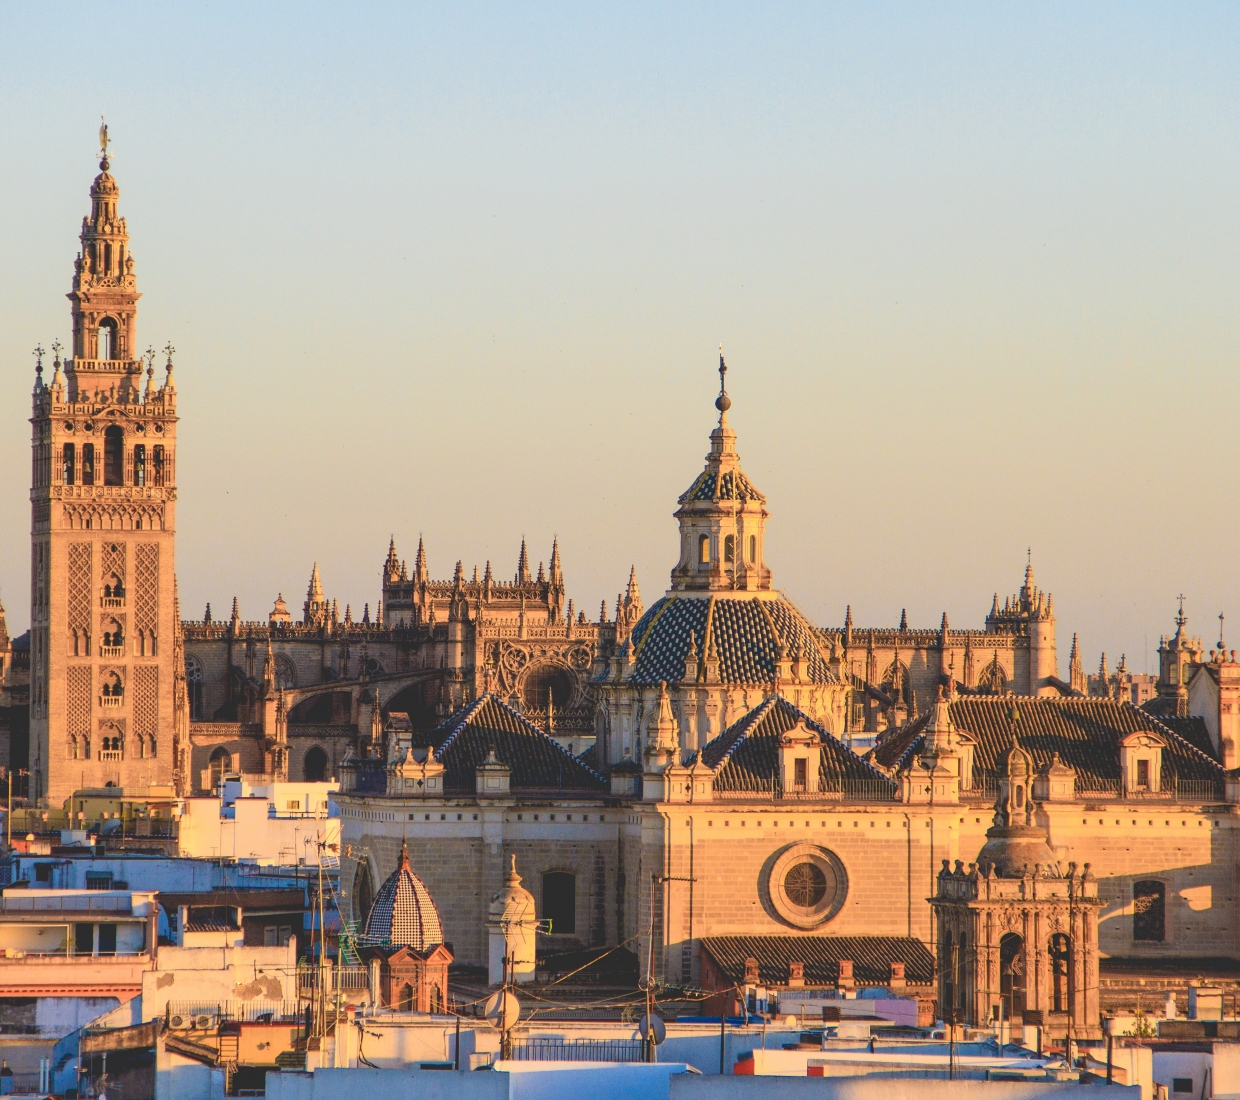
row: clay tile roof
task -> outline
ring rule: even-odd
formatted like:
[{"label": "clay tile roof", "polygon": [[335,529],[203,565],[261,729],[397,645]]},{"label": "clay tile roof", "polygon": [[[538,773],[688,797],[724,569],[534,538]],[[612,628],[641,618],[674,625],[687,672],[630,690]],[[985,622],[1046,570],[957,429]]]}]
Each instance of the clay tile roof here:
[{"label": "clay tile roof", "polygon": [[1199,751],[1213,760],[1218,761],[1218,752],[1202,717],[1178,717],[1174,715],[1156,715],[1159,723],[1167,727]]},{"label": "clay tile roof", "polygon": [[914,747],[920,747],[921,738],[933,712],[928,711],[904,726],[887,730],[879,738],[873,749],[865,754],[865,759],[874,765],[886,771],[898,770]]},{"label": "clay tile roof", "polygon": [[775,790],[778,780],[778,745],[781,736],[801,722],[820,735],[823,746],[818,785],[823,791],[839,791],[856,782],[873,783],[876,797],[884,793],[894,794],[894,783],[863,760],[796,707],[781,697],[772,697],[750,711],[702,749],[702,762],[716,770],[715,790],[768,792]]},{"label": "clay tile roof", "polygon": [[910,938],[875,936],[720,936],[702,938],[701,945],[727,979],[739,984],[744,981],[745,959],[752,958],[758,962],[760,983],[782,984],[787,982],[790,962],[802,962],[806,984],[836,984],[840,960],[851,960],[854,965],[854,979],[861,985],[888,985],[891,962],[904,962],[906,982],[916,985],[933,983],[934,977],[934,959],[921,941]]},{"label": "clay tile roof", "polygon": [[[1037,769],[1043,767],[1057,751],[1062,762],[1077,769],[1077,791],[1112,790],[1120,778],[1120,742],[1131,733],[1147,730],[1166,741],[1162,765],[1165,787],[1169,780],[1216,783],[1221,788],[1225,773],[1217,761],[1165,722],[1126,701],[1091,698],[1031,698],[1007,696],[975,696],[951,701],[951,715],[958,728],[975,738],[974,773],[994,772],[999,756],[1011,746],[1010,710],[1015,705],[1021,714],[1017,728],[1021,746],[1029,752]],[[920,751],[925,722],[925,717],[884,737],[869,755],[873,762],[887,769],[900,766],[911,755]]]},{"label": "clay tile roof", "polygon": [[511,791],[570,792],[577,794],[598,794],[606,792],[606,784],[601,775],[574,757],[562,746],[493,695],[488,694],[459,710],[432,732],[430,742],[436,746],[435,757],[445,768],[445,792],[451,794],[476,793],[475,772],[493,747],[497,758],[510,768],[510,787]]},{"label": "clay tile roof", "polygon": [[[715,600],[710,630],[719,659],[719,680],[729,684],[768,684],[774,680],[776,652],[782,644],[790,660],[798,651],[803,655],[808,679],[815,683],[835,683],[835,677],[820,651],[818,631],[785,599],[759,599],[721,598]],[[640,683],[677,682],[683,680],[691,633],[696,641],[699,662],[706,658],[707,622],[711,600],[670,596],[656,601],[635,625],[631,638],[636,657],[633,680]]]}]

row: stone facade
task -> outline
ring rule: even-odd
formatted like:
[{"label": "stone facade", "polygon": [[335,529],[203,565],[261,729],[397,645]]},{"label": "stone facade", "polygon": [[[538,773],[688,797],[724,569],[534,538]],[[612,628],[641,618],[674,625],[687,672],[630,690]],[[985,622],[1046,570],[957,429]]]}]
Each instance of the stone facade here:
[{"label": "stone facade", "polygon": [[162,384],[154,384],[154,351],[140,355],[136,326],[138,293],[126,222],[118,211],[119,189],[109,170],[105,129],[100,172],[91,187],[91,212],[83,220],[70,297],[73,330],[71,355],[63,357],[56,343],[51,384],[43,382],[41,360],[32,400],[33,445],[30,680],[31,796],[58,805],[77,787],[140,787],[171,783],[180,776],[183,747],[183,670],[175,587],[176,430],[178,415],[170,344]]}]

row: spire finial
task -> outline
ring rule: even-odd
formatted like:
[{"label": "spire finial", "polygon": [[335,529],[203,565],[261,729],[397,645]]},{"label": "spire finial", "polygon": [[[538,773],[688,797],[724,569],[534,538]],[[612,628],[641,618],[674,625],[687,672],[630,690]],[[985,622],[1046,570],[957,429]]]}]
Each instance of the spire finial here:
[{"label": "spire finial", "polygon": [[1224,613],[1220,611],[1218,618],[1219,618],[1220,624],[1219,647],[1220,651],[1224,650],[1225,647],[1224,642]]},{"label": "spire finial", "polygon": [[106,171],[110,168],[110,163],[108,157],[108,146],[110,142],[105,116],[101,114],[101,125],[99,131],[100,154],[101,154],[100,166],[101,170]]},{"label": "spire finial", "polygon": [[721,345],[720,343],[719,350],[720,393],[715,403],[716,407],[721,412],[721,418],[730,409],[731,401],[726,392],[726,376],[727,368]]}]

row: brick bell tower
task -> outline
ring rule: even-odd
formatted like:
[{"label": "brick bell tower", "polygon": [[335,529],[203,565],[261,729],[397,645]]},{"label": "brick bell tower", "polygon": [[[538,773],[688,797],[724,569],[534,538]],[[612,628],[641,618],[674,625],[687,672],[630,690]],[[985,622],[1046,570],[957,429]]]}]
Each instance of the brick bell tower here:
[{"label": "brick bell tower", "polygon": [[90,188],[91,212],[83,221],[71,292],[72,355],[63,359],[56,343],[52,383],[43,382],[41,348],[33,396],[31,701],[31,797],[59,808],[75,789],[108,784],[137,789],[173,782],[178,708],[184,709],[184,692],[174,571],[176,394],[170,344],[162,386],[154,385],[154,352],[137,355],[136,311],[139,297],[125,219],[118,214],[119,186],[110,174],[106,124],[100,131],[101,171]]}]

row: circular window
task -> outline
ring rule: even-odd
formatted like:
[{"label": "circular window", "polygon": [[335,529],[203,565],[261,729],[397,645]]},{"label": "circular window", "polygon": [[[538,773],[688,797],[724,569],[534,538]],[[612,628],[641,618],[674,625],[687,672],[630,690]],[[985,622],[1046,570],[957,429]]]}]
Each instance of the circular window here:
[{"label": "circular window", "polygon": [[783,885],[785,894],[791,903],[799,908],[812,909],[822,901],[827,889],[827,880],[821,869],[812,862],[798,863],[789,870],[785,876]]},{"label": "circular window", "polygon": [[768,873],[767,886],[773,907],[783,920],[794,927],[804,929],[816,928],[833,918],[842,907],[847,891],[847,876],[839,858],[829,850],[810,843],[801,843],[786,848],[771,865]]}]

